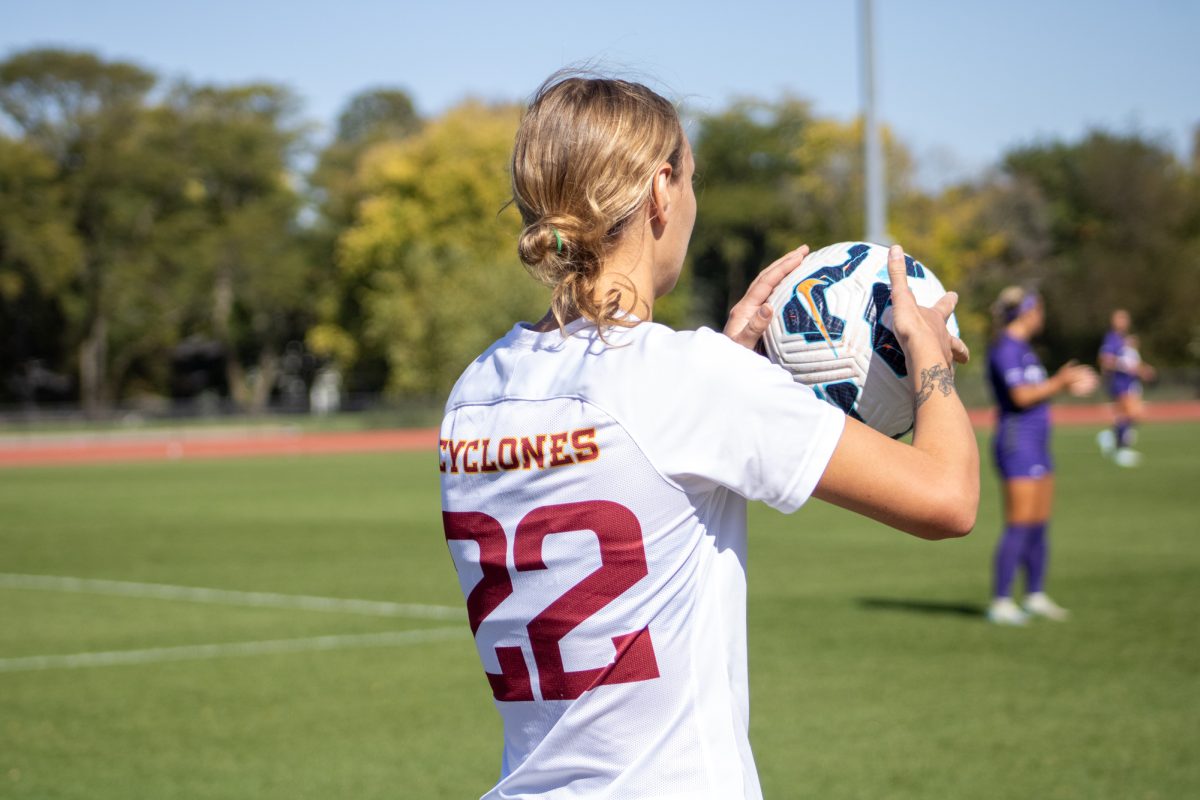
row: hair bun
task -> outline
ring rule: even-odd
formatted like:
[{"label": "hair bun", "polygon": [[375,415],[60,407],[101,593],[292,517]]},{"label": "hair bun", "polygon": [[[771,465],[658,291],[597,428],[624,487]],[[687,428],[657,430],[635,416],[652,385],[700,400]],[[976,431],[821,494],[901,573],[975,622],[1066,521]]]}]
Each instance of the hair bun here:
[{"label": "hair bun", "polygon": [[518,242],[518,252],[521,260],[527,267],[542,269],[549,268],[557,273],[559,265],[553,262],[566,261],[568,246],[567,238],[558,227],[545,220],[540,220],[524,228]]}]

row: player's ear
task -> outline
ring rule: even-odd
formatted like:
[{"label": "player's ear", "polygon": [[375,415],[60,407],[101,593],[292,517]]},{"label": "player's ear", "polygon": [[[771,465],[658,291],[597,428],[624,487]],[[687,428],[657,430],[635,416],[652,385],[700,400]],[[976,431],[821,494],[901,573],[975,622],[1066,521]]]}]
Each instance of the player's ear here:
[{"label": "player's ear", "polygon": [[666,222],[671,209],[670,186],[673,175],[673,167],[668,163],[664,162],[656,172],[652,181],[652,187],[650,199],[651,205],[651,218],[657,220],[660,224]]}]

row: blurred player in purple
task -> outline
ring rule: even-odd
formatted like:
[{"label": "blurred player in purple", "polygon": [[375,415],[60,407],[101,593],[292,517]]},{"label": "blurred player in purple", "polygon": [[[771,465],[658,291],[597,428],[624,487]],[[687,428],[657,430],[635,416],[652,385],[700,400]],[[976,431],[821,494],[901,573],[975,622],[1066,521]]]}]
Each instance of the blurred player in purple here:
[{"label": "blurred player in purple", "polygon": [[[1054,488],[1053,465],[1049,450],[1051,425],[1048,400],[1065,391],[1078,396],[1095,391],[1099,379],[1093,368],[1070,361],[1050,377],[1029,343],[1044,327],[1044,306],[1038,294],[1016,286],[1003,289],[993,308],[998,333],[989,350],[988,367],[989,381],[999,409],[993,446],[996,465],[1003,482],[1005,528],[996,548],[994,564],[994,593],[987,617],[996,624],[1023,625],[1033,615],[1063,621],[1069,614],[1043,591],[1048,559],[1047,526],[1051,511]],[[1026,573],[1026,593],[1022,608],[1011,597],[1016,574],[1022,566]]]},{"label": "blurred player in purple", "polygon": [[1112,456],[1119,466],[1134,467],[1140,463],[1141,454],[1131,448],[1135,438],[1135,426],[1143,415],[1142,390],[1141,380],[1151,380],[1155,374],[1153,368],[1143,363],[1140,356],[1137,337],[1130,332],[1131,318],[1126,309],[1117,309],[1112,313],[1111,326],[1100,348],[1099,361],[1108,391],[1113,401],[1114,417],[1114,428],[1101,431],[1097,439],[1103,454]]}]

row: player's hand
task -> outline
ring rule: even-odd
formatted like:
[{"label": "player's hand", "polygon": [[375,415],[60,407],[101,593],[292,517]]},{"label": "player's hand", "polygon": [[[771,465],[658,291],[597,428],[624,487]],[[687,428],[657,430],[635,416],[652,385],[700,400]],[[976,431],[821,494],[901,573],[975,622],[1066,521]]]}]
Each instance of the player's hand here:
[{"label": "player's hand", "polygon": [[1055,374],[1055,378],[1071,395],[1079,397],[1091,394],[1095,391],[1099,383],[1099,377],[1095,370],[1089,365],[1080,364],[1072,359],[1062,366]]},{"label": "player's hand", "polygon": [[965,363],[969,360],[969,349],[959,338],[951,335],[945,325],[959,300],[956,292],[948,292],[931,307],[919,306],[907,282],[907,269],[901,245],[894,245],[889,249],[888,262],[888,271],[892,295],[893,329],[907,357],[936,348],[944,364]]},{"label": "player's hand", "polygon": [[749,349],[755,349],[769,325],[774,311],[767,301],[778,286],[803,260],[809,252],[807,244],[788,253],[760,272],[748,288],[744,296],[731,310],[723,332],[734,341]]}]

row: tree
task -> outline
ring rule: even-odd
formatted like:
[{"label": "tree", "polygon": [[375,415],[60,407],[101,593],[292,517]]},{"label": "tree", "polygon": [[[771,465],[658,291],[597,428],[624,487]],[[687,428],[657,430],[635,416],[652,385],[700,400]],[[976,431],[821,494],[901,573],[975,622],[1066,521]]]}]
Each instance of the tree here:
[{"label": "tree", "polygon": [[319,209],[324,219],[335,227],[351,223],[358,196],[355,177],[359,159],[364,152],[380,142],[401,140],[418,132],[422,124],[411,99],[403,90],[392,88],[377,88],[361,92],[352,97],[338,117],[335,137],[321,153],[316,167],[310,177],[310,182],[316,190]]},{"label": "tree", "polygon": [[103,61],[92,54],[34,49],[0,63],[0,107],[31,146],[53,165],[52,183],[62,199],[77,248],[71,279],[55,285],[52,306],[65,322],[65,336],[75,349],[81,399],[86,413],[97,414],[112,406],[135,376],[157,393],[167,384],[170,348],[186,334],[197,333],[218,339],[226,349],[230,390],[241,405],[261,409],[270,394],[283,341],[303,335],[308,274],[294,225],[300,198],[288,172],[304,131],[295,118],[296,101],[284,88],[261,84],[233,87],[176,86],[158,106],[146,101],[156,77],[132,64]]},{"label": "tree", "polygon": [[411,98],[404,90],[390,87],[380,87],[363,91],[352,97],[338,117],[336,142],[347,145],[362,145],[386,139],[403,139],[420,129],[420,121]]},{"label": "tree", "polygon": [[[975,354],[984,354],[991,332],[990,304],[1004,285],[1023,282],[1016,276],[1032,274],[1050,249],[1045,220],[1037,197],[1030,195],[1027,187],[995,175],[989,180],[949,187],[935,196],[912,191],[892,205],[892,233],[905,249],[931,268],[946,288],[961,294],[955,314],[964,340]],[[974,357],[960,372],[971,373],[984,369],[984,359]]]},{"label": "tree", "polygon": [[467,364],[516,320],[540,316],[547,304],[548,296],[522,269],[514,248],[521,225],[516,209],[506,205],[510,194],[507,167],[521,109],[468,102],[431,121],[420,133],[405,140],[380,143],[365,155],[359,171],[363,194],[355,223],[339,241],[339,266],[351,276],[361,276],[369,282],[362,302],[366,311],[368,340],[385,349],[390,367],[389,389],[397,393],[428,395],[447,391]]},{"label": "tree", "polygon": [[356,221],[356,209],[363,198],[363,190],[358,178],[358,167],[363,154],[382,142],[403,140],[419,131],[422,125],[409,95],[398,88],[375,88],[357,94],[349,101],[339,117],[335,137],[320,154],[317,164],[309,178],[317,211],[316,224],[309,230],[309,249],[319,276],[315,313],[318,321],[307,332],[307,344],[312,351],[348,372],[348,385],[376,389],[384,382],[387,369],[386,355],[381,347],[371,346],[364,333],[365,314],[361,301],[370,287],[371,274],[336,269],[337,238]]},{"label": "tree", "polygon": [[311,315],[310,302],[314,279],[295,224],[301,198],[289,174],[291,161],[302,143],[305,128],[296,118],[297,101],[286,89],[269,83],[228,87],[180,85],[170,93],[162,114],[173,121],[174,152],[187,166],[184,184],[199,216],[191,216],[188,255],[193,279],[208,288],[194,295],[189,322],[190,330],[212,337],[225,347],[228,383],[234,402],[245,409],[261,410],[268,401],[280,369],[280,358],[286,341],[301,337]]},{"label": "tree", "polygon": [[795,146],[813,120],[808,104],[790,97],[774,104],[755,100],[741,100],[719,113],[700,117],[693,147],[697,165],[698,216],[690,250],[701,319],[709,324],[722,324],[728,309],[737,301],[757,270],[770,263],[769,253],[786,250],[796,226],[789,207],[782,200],[789,178],[799,173]]},{"label": "tree", "polygon": [[128,173],[137,168],[137,159],[132,157],[131,137],[135,135],[144,97],[157,81],[151,73],[126,62],[106,62],[91,54],[40,48],[15,55],[0,64],[0,108],[27,141],[54,164],[55,175],[78,245],[77,261],[69,289],[64,292],[59,307],[68,328],[68,338],[76,349],[81,397],[85,410],[93,414],[112,404],[117,388],[108,367],[113,312],[124,299],[122,272],[141,247],[150,222],[144,198],[128,188]]},{"label": "tree", "polygon": [[[784,252],[806,242],[815,249],[839,241],[862,237],[862,124],[848,123],[814,117],[808,103],[789,96],[776,101],[741,100],[719,113],[701,117],[695,143],[699,191],[699,214],[691,251],[705,321],[719,325],[755,274]],[[906,151],[885,131],[884,142],[888,157],[888,192],[894,197],[905,197],[911,165]]]},{"label": "tree", "polygon": [[1200,233],[1196,229],[1198,200],[1190,173],[1167,148],[1137,136],[1094,132],[1076,144],[1052,143],[1011,151],[1004,161],[1008,203],[1028,217],[1043,217],[1048,245],[1036,265],[1013,276],[1037,279],[1050,307],[1045,342],[1057,361],[1072,357],[1092,359],[1112,308],[1126,307],[1138,323],[1148,357],[1161,363],[1180,363],[1194,334],[1195,309],[1200,303]]},{"label": "tree", "polygon": [[62,358],[61,316],[54,299],[69,285],[81,258],[81,245],[73,229],[71,212],[55,182],[56,165],[48,156],[23,142],[0,137],[0,374],[8,380],[0,380],[0,397],[9,394],[32,400],[36,389],[24,375],[36,364],[57,364]]}]

